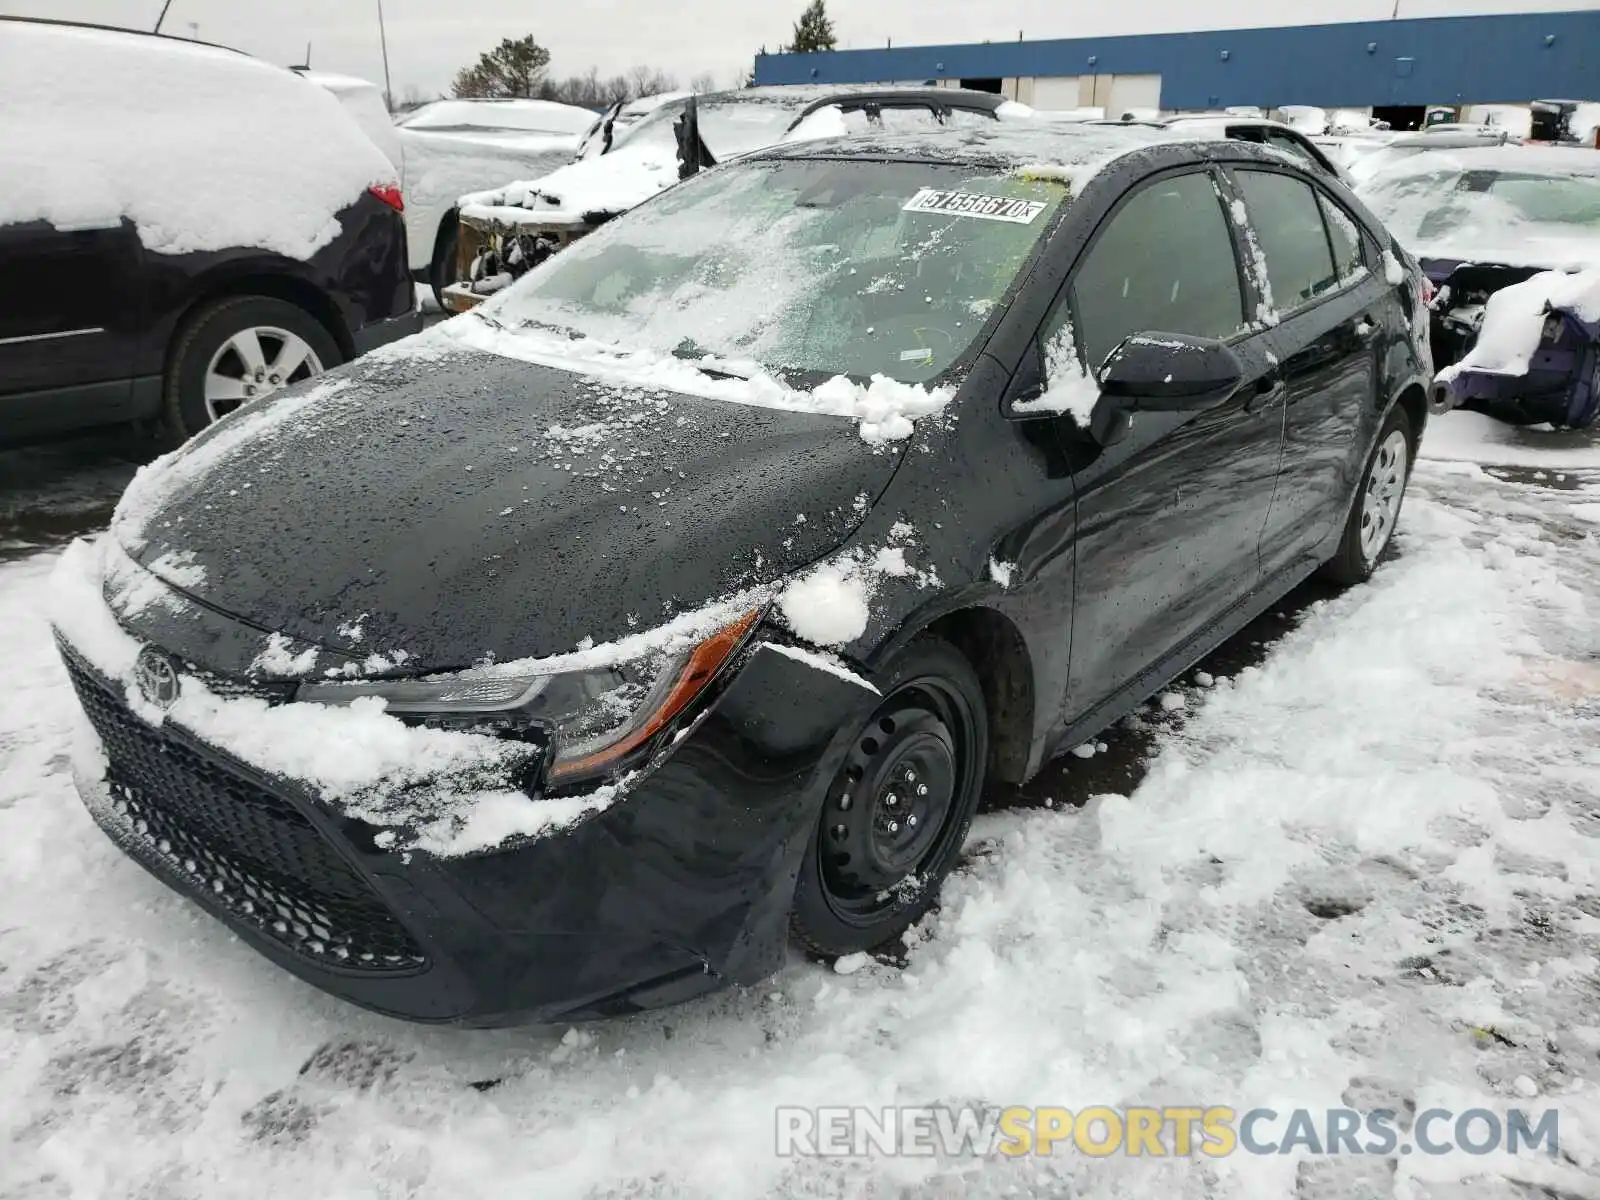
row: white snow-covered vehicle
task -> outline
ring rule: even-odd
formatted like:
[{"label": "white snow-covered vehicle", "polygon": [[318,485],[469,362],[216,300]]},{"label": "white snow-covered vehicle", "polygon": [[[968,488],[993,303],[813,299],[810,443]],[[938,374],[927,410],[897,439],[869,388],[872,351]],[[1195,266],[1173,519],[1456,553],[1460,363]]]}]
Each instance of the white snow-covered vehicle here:
[{"label": "white snow-covered vehicle", "polygon": [[701,168],[776,144],[786,138],[804,139],[1032,117],[1033,110],[993,94],[953,89],[875,87],[850,89],[785,86],[684,97],[662,103],[624,132],[615,133],[609,150],[534,179],[460,197],[459,223],[462,230],[456,282],[442,290],[441,303],[452,312],[471,308],[574,239],[652,197]]},{"label": "white snow-covered vehicle", "polygon": [[1600,414],[1600,154],[1574,147],[1527,147],[1508,144],[1420,154],[1403,160],[1367,182],[1359,194],[1404,246],[1418,257],[1434,289],[1430,340],[1439,374],[1435,386],[1435,407],[1466,407],[1515,424],[1548,423],[1559,428],[1587,428]]},{"label": "white snow-covered vehicle", "polygon": [[403,178],[410,263],[414,275],[439,287],[452,277],[456,236],[455,205],[461,193],[490,186],[513,175],[537,177],[571,162],[583,138],[596,124],[596,114],[580,107],[542,100],[442,100],[424,106],[398,121],[396,128],[404,160]]}]

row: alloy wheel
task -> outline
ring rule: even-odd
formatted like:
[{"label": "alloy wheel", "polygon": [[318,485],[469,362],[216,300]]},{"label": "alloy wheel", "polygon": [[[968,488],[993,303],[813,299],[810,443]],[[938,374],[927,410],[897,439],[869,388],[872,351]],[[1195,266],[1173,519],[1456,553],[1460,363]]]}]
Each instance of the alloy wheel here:
[{"label": "alloy wheel", "polygon": [[1405,434],[1397,428],[1387,436],[1381,445],[1369,471],[1363,502],[1359,540],[1362,556],[1368,564],[1375,562],[1390,540],[1398,517],[1407,480],[1408,444]]},{"label": "alloy wheel", "polygon": [[241,330],[224,341],[211,358],[204,377],[204,401],[210,421],[217,421],[245,404],[283,388],[321,374],[325,368],[316,352],[303,338],[285,329],[267,326],[256,326]]}]

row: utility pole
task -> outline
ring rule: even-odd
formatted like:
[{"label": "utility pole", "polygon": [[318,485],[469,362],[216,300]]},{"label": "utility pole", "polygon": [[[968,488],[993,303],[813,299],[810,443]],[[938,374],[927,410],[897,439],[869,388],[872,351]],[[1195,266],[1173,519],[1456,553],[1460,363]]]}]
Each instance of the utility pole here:
[{"label": "utility pole", "polygon": [[154,33],[159,33],[168,11],[171,6],[172,0],[165,0],[159,17],[154,29]]},{"label": "utility pole", "polygon": [[387,52],[386,33],[383,12],[382,0],[377,0],[377,5],[380,28],[380,38],[383,59],[385,83],[385,100],[387,110],[392,113],[394,108],[393,103],[389,64]]},{"label": "utility pole", "polygon": [[199,26],[197,22],[188,22],[187,24],[191,31],[191,40],[195,40],[198,41],[198,30]]}]

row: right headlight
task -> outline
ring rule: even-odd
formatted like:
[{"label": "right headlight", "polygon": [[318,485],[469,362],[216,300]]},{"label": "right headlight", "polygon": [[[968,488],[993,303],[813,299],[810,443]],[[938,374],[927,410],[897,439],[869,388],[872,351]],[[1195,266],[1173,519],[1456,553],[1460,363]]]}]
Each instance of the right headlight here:
[{"label": "right headlight", "polygon": [[538,730],[550,743],[546,781],[557,788],[619,769],[689,706],[745,641],[762,613],[753,609],[687,650],[582,671],[509,673],[490,668],[416,679],[302,683],[295,696],[301,702],[343,705],[364,697],[383,698],[387,710],[400,718],[441,728],[508,735]]}]

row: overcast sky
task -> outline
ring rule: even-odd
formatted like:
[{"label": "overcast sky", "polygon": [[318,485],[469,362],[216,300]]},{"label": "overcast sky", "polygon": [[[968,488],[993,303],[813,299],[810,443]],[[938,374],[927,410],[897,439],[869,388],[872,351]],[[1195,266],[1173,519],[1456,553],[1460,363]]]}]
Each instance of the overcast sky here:
[{"label": "overcast sky", "polygon": [[[413,85],[429,95],[445,89],[456,71],[503,38],[532,34],[551,51],[553,74],[578,74],[593,65],[610,75],[640,64],[668,69],[682,82],[707,71],[723,86],[749,67],[754,51],[764,44],[775,50],[786,38],[805,0],[570,0],[563,4],[527,0],[382,0],[387,27],[390,65],[397,100]],[[952,42],[1061,37],[1388,18],[1395,0],[1130,0],[1107,6],[1072,5],[1049,0],[828,0],[842,48]],[[220,42],[286,65],[302,62],[307,41],[312,42],[312,66],[383,81],[377,14],[379,0],[172,0],[163,31]],[[162,0],[0,0],[0,13],[56,17],[151,29],[162,9]],[[1402,17],[1589,8],[1591,0],[1543,0],[1521,4],[1492,0],[1400,0]]]}]

